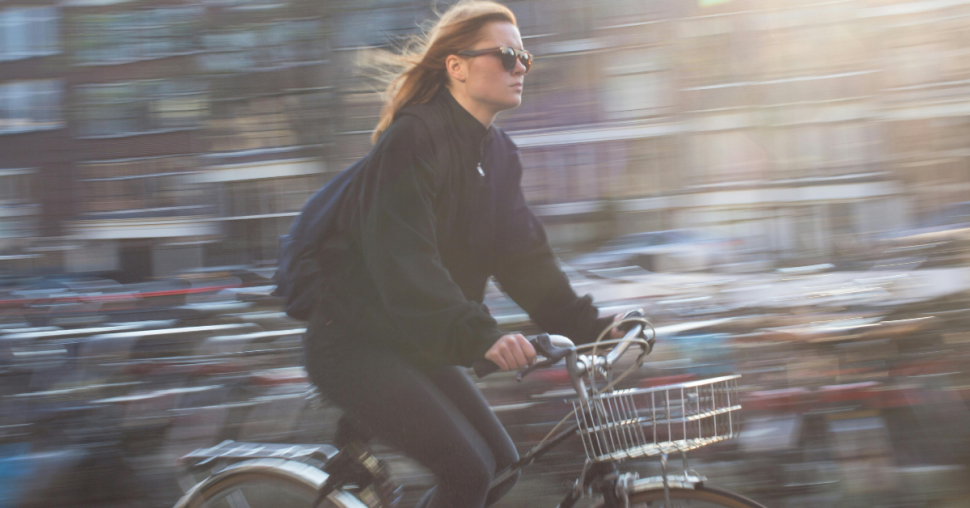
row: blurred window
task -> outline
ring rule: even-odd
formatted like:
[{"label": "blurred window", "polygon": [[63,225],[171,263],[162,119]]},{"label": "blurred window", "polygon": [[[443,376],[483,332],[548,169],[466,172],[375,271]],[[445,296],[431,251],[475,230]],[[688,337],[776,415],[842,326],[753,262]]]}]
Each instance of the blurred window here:
[{"label": "blurred window", "polygon": [[[37,223],[36,218],[5,217],[0,219],[0,238],[22,238],[36,235]],[[11,273],[18,273],[16,270]],[[21,275],[23,272],[19,272]]]},{"label": "blurred window", "polygon": [[669,231],[661,233],[660,238],[658,245],[663,244],[686,243],[691,241],[693,239],[686,232],[680,231]]},{"label": "blurred window", "polygon": [[205,9],[200,6],[182,6],[147,9],[135,11],[79,15],[71,19],[75,34],[71,44],[77,61],[89,63],[106,63],[148,59],[193,52],[201,49],[199,24]]},{"label": "blurred window", "polygon": [[609,76],[605,81],[602,101],[609,119],[618,120],[654,116],[668,112],[668,108],[672,103],[669,86],[670,77],[665,71],[664,55],[661,48],[635,48],[615,51],[607,54],[606,74]]},{"label": "blurred window", "polygon": [[737,130],[726,130],[694,133],[691,137],[694,173],[697,184],[716,184],[728,182],[760,179],[764,177],[763,173],[765,153],[754,141],[752,137],[747,131]]},{"label": "blurred window", "polygon": [[209,151],[222,152],[314,144],[313,129],[301,128],[303,115],[313,110],[306,96],[277,96],[273,97],[255,97],[217,101],[213,103],[210,118],[207,122],[206,136],[209,143]]},{"label": "blurred window", "polygon": [[[819,167],[826,149],[825,143],[822,137],[822,126],[815,124],[810,124],[806,125],[801,125],[792,129],[793,136],[792,143],[792,163],[797,170],[813,170]],[[803,173],[807,175],[811,173]]]},{"label": "blurred window", "polygon": [[56,7],[48,6],[44,7],[24,7],[8,8],[0,11],[0,61],[18,59],[59,53],[58,34],[58,25],[59,15]]},{"label": "blurred window", "polygon": [[203,4],[213,7],[232,8],[241,10],[254,9],[260,9],[284,7],[289,3],[287,0],[201,0]]},{"label": "blurred window", "polygon": [[205,35],[203,39],[206,53],[200,57],[201,66],[204,70],[214,72],[229,72],[256,69],[266,69],[283,67],[294,64],[318,62],[323,60],[324,45],[321,39],[322,28],[319,20],[292,20],[217,32]]},{"label": "blurred window", "polygon": [[15,204],[33,204],[33,186],[34,170],[24,169],[0,169],[0,207]]},{"label": "blurred window", "polygon": [[361,93],[345,93],[340,95],[341,103],[344,112],[340,118],[340,132],[344,133],[363,132],[371,132],[379,121],[379,113],[383,104],[379,95],[368,92]]},{"label": "blurred window", "polygon": [[83,163],[78,166],[79,207],[82,213],[96,213],[138,210],[149,210],[155,214],[165,214],[190,215],[199,213],[202,197],[197,186],[191,183],[186,177],[196,166],[194,158],[186,156],[180,156]]},{"label": "blurred window", "polygon": [[198,127],[208,107],[205,85],[201,81],[186,80],[156,80],[127,83],[90,85],[77,87],[78,123],[79,135],[91,137],[132,134],[161,130]]},{"label": "blurred window", "polygon": [[764,145],[772,172],[768,177],[774,179],[783,179],[789,177],[789,172],[792,168],[793,163],[792,159],[794,150],[791,129],[786,127],[773,127],[767,130],[766,129]]},{"label": "blurred window", "polygon": [[603,2],[596,7],[592,14],[595,24],[600,28],[627,26],[662,19],[668,15],[669,6],[661,0],[614,0],[607,2]]},{"label": "blurred window", "polygon": [[418,23],[432,13],[419,6],[417,2],[411,2],[385,1],[379,2],[359,3],[358,9],[341,11],[334,18],[334,26],[345,27],[335,32],[332,41],[337,48],[385,47],[405,39],[418,32]]},{"label": "blurred window", "polygon": [[832,130],[833,138],[830,146],[833,152],[832,162],[837,165],[851,166],[857,166],[867,163],[869,146],[867,125],[856,123],[833,126]]},{"label": "blurred window", "polygon": [[62,85],[60,80],[31,80],[0,83],[0,133],[19,132],[56,127],[63,125],[61,114],[61,103]]},{"label": "blurred window", "polygon": [[236,181],[227,183],[224,188],[225,192],[221,214],[226,217],[256,217],[266,215],[293,212],[299,211],[308,197],[320,187],[319,175],[307,175],[279,178]]},{"label": "blurred window", "polygon": [[735,82],[739,80],[735,67],[735,63],[738,57],[736,50],[739,45],[737,40],[740,36],[731,32],[731,26],[728,21],[718,18],[694,18],[682,20],[680,24],[677,57],[684,79],[683,83],[689,87],[696,87],[718,85]]}]

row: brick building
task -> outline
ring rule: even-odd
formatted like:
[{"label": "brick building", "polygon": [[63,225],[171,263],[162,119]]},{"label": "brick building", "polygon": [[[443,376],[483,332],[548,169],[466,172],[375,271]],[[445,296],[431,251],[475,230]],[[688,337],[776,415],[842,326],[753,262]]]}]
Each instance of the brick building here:
[{"label": "brick building", "polygon": [[[959,3],[874,1],[696,2],[641,1],[517,0],[506,2],[518,16],[524,43],[539,58],[527,81],[523,106],[498,118],[519,145],[526,170],[522,185],[559,247],[584,246],[621,233],[687,227],[741,240],[743,254],[780,263],[827,260],[886,231],[911,225],[938,212],[946,203],[970,200],[968,130],[968,8]],[[380,106],[377,82],[362,63],[380,49],[390,49],[434,15],[426,1],[196,0],[9,0],[0,7],[0,216],[0,270],[21,269],[114,272],[142,279],[200,266],[273,262],[277,239],[312,191],[366,152]]]},{"label": "brick building", "polygon": [[71,143],[62,106],[65,86],[60,64],[64,55],[60,33],[61,21],[56,3],[51,1],[11,1],[0,4],[0,272],[19,270],[59,270],[63,263],[63,251],[42,239],[61,235],[64,221],[71,216]]}]

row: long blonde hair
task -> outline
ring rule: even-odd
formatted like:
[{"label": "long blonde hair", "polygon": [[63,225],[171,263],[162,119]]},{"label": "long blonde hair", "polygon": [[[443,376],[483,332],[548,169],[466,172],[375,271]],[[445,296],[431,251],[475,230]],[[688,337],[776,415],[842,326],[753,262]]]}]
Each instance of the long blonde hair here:
[{"label": "long blonde hair", "polygon": [[429,102],[448,81],[445,63],[447,57],[468,49],[479,41],[481,28],[491,22],[507,22],[517,25],[513,12],[505,6],[492,1],[474,0],[461,0],[441,15],[439,19],[426,33],[411,40],[398,55],[392,56],[392,64],[396,64],[398,70],[392,73],[384,95],[384,102],[379,121],[372,135],[372,141],[376,143],[381,134],[389,127],[398,111],[408,106]]}]

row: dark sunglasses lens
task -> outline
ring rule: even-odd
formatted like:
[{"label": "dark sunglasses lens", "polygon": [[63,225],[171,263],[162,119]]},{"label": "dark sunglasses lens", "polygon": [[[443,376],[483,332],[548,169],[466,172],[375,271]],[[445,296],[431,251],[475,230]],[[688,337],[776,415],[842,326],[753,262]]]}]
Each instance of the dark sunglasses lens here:
[{"label": "dark sunglasses lens", "polygon": [[518,55],[516,53],[512,48],[506,48],[501,54],[502,62],[505,69],[510,72],[514,70],[516,65],[516,61],[520,61],[526,69],[525,72],[528,73],[531,67],[532,59],[531,55],[524,52]]},{"label": "dark sunglasses lens", "polygon": [[517,59],[514,50],[510,48],[506,48],[501,54],[503,66],[506,70],[511,72],[515,67],[516,61]]}]

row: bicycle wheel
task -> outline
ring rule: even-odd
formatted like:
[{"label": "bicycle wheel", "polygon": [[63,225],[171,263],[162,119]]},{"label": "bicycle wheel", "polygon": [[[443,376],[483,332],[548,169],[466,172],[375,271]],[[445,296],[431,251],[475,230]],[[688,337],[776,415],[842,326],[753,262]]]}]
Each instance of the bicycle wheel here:
[{"label": "bicycle wheel", "polygon": [[[671,503],[670,507],[664,506],[664,493],[663,488],[634,493],[630,497],[630,508],[761,508],[766,508],[758,503],[737,494],[715,488],[703,488],[691,489],[673,488],[669,489]],[[600,501],[594,508],[602,508],[604,502]]]},{"label": "bicycle wheel", "polygon": [[[312,508],[317,496],[317,489],[303,481],[286,476],[267,472],[254,472],[229,475],[195,492],[190,500],[183,505],[187,508],[273,508],[277,507],[298,508]],[[349,494],[343,493],[335,493],[317,507],[321,508],[354,508],[365,506],[354,500],[348,500]]]}]

